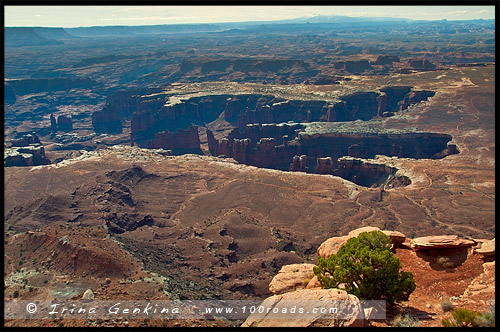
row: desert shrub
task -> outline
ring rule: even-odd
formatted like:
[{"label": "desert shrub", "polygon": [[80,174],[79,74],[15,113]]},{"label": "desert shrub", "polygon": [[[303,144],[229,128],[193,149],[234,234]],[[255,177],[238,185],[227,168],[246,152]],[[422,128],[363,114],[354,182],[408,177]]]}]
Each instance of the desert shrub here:
[{"label": "desert shrub", "polygon": [[463,308],[455,308],[452,313],[453,320],[447,319],[442,319],[442,325],[446,327],[495,327],[495,319],[494,310],[489,312],[481,313]]},{"label": "desert shrub", "polygon": [[390,304],[407,300],[416,287],[412,273],[401,271],[401,264],[398,257],[391,252],[391,239],[381,231],[363,232],[357,237],[349,239],[345,244],[340,247],[338,252],[326,259],[318,256],[318,263],[314,270],[315,275],[317,276],[322,288],[337,288],[345,290],[363,300],[385,300]]},{"label": "desert shrub", "polygon": [[13,292],[13,298],[15,298],[19,297],[19,291],[17,290]]},{"label": "desert shrub", "polygon": [[495,302],[493,299],[489,304],[489,312],[487,312],[482,315],[482,323],[484,323],[483,327],[484,326],[496,327],[495,326]]},{"label": "desert shrub", "polygon": [[453,304],[451,303],[453,302],[447,301],[443,301],[441,304],[441,308],[444,312],[448,312],[453,310],[454,308]]},{"label": "desert shrub", "polygon": [[420,323],[419,319],[416,317],[409,314],[403,314],[405,315],[398,314],[400,315],[395,316],[391,323],[392,326],[397,327],[419,327]]},{"label": "desert shrub", "polygon": [[439,256],[438,258],[437,256],[436,262],[441,266],[445,268],[450,268],[455,267],[455,263],[452,261],[451,261],[449,257],[443,256]]}]

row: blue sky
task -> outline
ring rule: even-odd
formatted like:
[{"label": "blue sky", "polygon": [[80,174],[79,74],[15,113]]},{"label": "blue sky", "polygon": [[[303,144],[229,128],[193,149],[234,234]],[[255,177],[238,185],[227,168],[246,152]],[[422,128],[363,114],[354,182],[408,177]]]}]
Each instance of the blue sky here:
[{"label": "blue sky", "polygon": [[484,19],[495,19],[495,6],[489,6],[22,6],[6,5],[5,10],[5,26],[32,26],[65,27],[115,25],[143,25],[166,24],[197,23],[233,22],[242,21],[261,21],[285,19],[317,15],[341,15],[357,17],[397,17],[421,20],[437,20],[446,19],[451,20]]}]

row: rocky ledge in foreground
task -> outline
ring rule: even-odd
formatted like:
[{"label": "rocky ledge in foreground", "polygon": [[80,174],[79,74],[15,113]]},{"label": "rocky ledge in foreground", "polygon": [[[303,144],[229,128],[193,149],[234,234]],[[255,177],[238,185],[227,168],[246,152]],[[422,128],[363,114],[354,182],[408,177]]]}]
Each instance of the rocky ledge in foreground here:
[{"label": "rocky ledge in foreground", "polygon": [[[335,306],[339,309],[336,318],[329,316],[328,312],[319,314],[287,316],[273,311],[251,314],[242,325],[242,327],[336,327],[344,326],[360,327],[373,325],[373,311],[355,296],[338,289],[322,289],[313,271],[315,264],[296,264],[284,265],[269,284],[269,289],[274,295],[265,299],[260,305],[265,308],[284,308],[288,310],[294,306],[308,309],[310,313],[313,305],[317,305],[319,301],[326,301],[322,306]],[[408,239],[402,232],[387,230],[383,230],[391,239],[393,252],[400,256],[403,264],[419,265],[426,261],[436,274],[445,273],[448,277],[461,265],[466,265],[468,260],[474,260],[475,254],[481,254],[482,265],[484,272],[476,273],[477,277],[472,280],[454,280],[460,284],[468,281],[468,286],[463,287],[463,294],[457,297],[450,297],[455,305],[464,306],[485,304],[484,297],[494,298],[494,288],[487,285],[494,285],[494,255],[494,251],[491,247],[495,240],[476,240],[459,238],[455,235],[431,236]],[[326,258],[335,253],[349,238],[356,237],[363,232],[380,231],[378,227],[368,226],[352,230],[348,235],[330,238],[321,244],[317,251],[319,256]],[[456,250],[466,250],[465,255],[458,264],[441,266],[436,263],[448,263],[457,258]],[[413,271],[419,293],[425,292],[424,286],[420,285],[424,278]],[[413,302],[421,298],[422,294],[417,294],[402,305],[410,307],[419,307]],[[421,316],[429,320],[433,316],[418,310]],[[440,320],[435,319],[435,323],[426,326],[440,326]],[[432,312],[432,306],[427,303],[425,309]],[[407,262],[407,256],[411,256],[412,262]],[[400,249],[411,254],[401,254]],[[382,324],[379,319],[375,325]],[[442,299],[436,295],[436,301]],[[479,249],[484,247],[484,253]],[[470,247],[477,245],[474,250]]]}]

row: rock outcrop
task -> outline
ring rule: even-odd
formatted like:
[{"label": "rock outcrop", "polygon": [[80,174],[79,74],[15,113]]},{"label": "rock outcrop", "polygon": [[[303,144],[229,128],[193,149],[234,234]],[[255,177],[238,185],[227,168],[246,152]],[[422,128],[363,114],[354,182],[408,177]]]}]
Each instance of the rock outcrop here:
[{"label": "rock outcrop", "polygon": [[393,62],[400,62],[400,60],[398,56],[386,55],[379,55],[376,60],[371,64],[376,65],[392,65]]},{"label": "rock outcrop", "polygon": [[[452,136],[445,134],[410,132],[406,133],[398,132],[373,131],[336,129],[331,126],[323,131],[319,129],[309,130],[309,124],[281,123],[283,124],[247,124],[244,131],[236,129],[221,140],[216,139],[211,131],[207,131],[208,146],[212,155],[233,158],[240,163],[260,167],[265,167],[288,171],[302,171],[320,174],[329,174],[339,176],[360,185],[369,187],[387,184],[389,188],[411,185],[411,180],[407,177],[398,173],[396,168],[374,161],[363,160],[373,158],[377,155],[395,156],[406,158],[441,158],[453,152],[458,153],[455,144],[448,144]],[[310,127],[318,127],[319,123],[312,123]],[[344,157],[349,155],[357,157]]]},{"label": "rock outcrop", "polygon": [[295,155],[292,160],[292,162],[290,165],[290,171],[297,171],[306,172],[308,171],[308,167],[306,165],[307,161],[307,157],[308,156],[304,155],[299,156]]},{"label": "rock outcrop", "polygon": [[55,131],[56,133],[58,129],[57,126],[57,121],[54,115],[52,114],[50,114],[51,131],[55,133]]},{"label": "rock outcrop", "polygon": [[45,150],[38,136],[34,133],[25,135],[21,138],[12,140],[4,147],[4,167],[19,166],[33,166],[50,164],[51,162],[45,155]]},{"label": "rock outcrop", "polygon": [[186,130],[179,129],[177,132],[173,133],[166,131],[160,132],[155,134],[154,139],[147,142],[147,148],[159,149],[172,150],[173,154],[186,153],[200,153],[200,141],[198,131],[198,129],[195,125]]},{"label": "rock outcrop", "polygon": [[365,71],[372,70],[373,70],[373,68],[370,64],[368,60],[364,59],[362,60],[356,60],[340,61],[335,63],[334,66],[335,69],[344,71],[348,73],[359,74]]},{"label": "rock outcrop", "polygon": [[392,243],[395,245],[399,245],[405,242],[406,240],[406,236],[402,233],[398,231],[383,230],[382,232],[391,238]]},{"label": "rock outcrop", "polygon": [[485,304],[484,298],[491,299],[495,299],[495,261],[491,262],[487,262],[483,264],[483,272],[478,277],[474,278],[470,284],[465,291],[461,299],[461,303],[473,304],[477,306]]},{"label": "rock outcrop", "polygon": [[[327,258],[333,254],[336,254],[342,245],[346,243],[350,238],[356,237],[363,232],[380,231],[379,227],[367,226],[350,231],[347,236],[334,237],[330,238],[325,241],[318,247],[317,252],[318,256],[325,258]],[[399,245],[405,241],[406,237],[403,233],[397,231],[383,230],[382,232],[391,238],[392,245]]]},{"label": "rock outcrop", "polygon": [[21,138],[17,139],[10,140],[10,146],[13,147],[25,147],[30,145],[33,144],[41,143],[39,138],[37,134],[33,133],[34,134],[27,134],[22,136]]},{"label": "rock outcrop", "polygon": [[154,222],[153,218],[149,215],[143,216],[141,219],[141,216],[133,213],[131,214],[125,213],[121,214],[117,213],[112,213],[105,217],[107,227],[109,231],[116,234],[120,234],[126,231],[132,231],[140,227],[145,226],[153,226]]},{"label": "rock outcrop", "polygon": [[57,118],[57,129],[63,131],[71,131],[73,128],[73,122],[71,117],[69,116],[63,115],[59,115]]},{"label": "rock outcrop", "polygon": [[65,91],[75,88],[85,88],[83,89],[94,87],[100,85],[99,83],[87,78],[35,78],[31,79],[11,79],[4,82],[4,91],[7,91],[8,100],[13,102],[14,97],[34,93],[46,92]]},{"label": "rock outcrop", "polygon": [[318,248],[317,251],[318,256],[320,256],[324,258],[329,258],[332,254],[336,254],[342,245],[345,244],[350,237],[348,236],[341,236],[339,237],[334,237],[330,238],[322,243]]},{"label": "rock outcrop", "polygon": [[277,169],[289,170],[291,161],[297,150],[297,146],[290,146],[288,141],[295,136],[295,132],[304,126],[297,124],[283,124],[248,124],[242,133],[237,129],[233,130],[227,137],[219,141],[215,139],[213,133],[207,129],[207,136],[209,149],[212,155],[230,157],[241,163],[260,167],[279,168]]},{"label": "rock outcrop", "polygon": [[317,174],[331,174],[331,173],[333,169],[333,162],[331,157],[326,157],[322,158],[317,158],[317,162],[316,171]]},{"label": "rock outcrop", "polygon": [[431,70],[436,69],[436,65],[432,63],[426,59],[413,59],[408,62],[408,65],[410,68],[422,70]]},{"label": "rock outcrop", "polygon": [[[318,158],[318,164],[317,173],[324,174],[332,174],[341,177],[359,185],[368,187],[375,186],[380,186],[392,180],[394,182],[399,184],[399,186],[405,186],[411,184],[411,180],[407,177],[402,175],[397,175],[398,169],[387,165],[383,163],[368,162],[361,159],[349,157],[343,157],[338,159],[339,167],[333,170],[331,164],[327,170],[325,165],[320,165],[320,159],[326,159],[324,158]],[[324,169],[323,173],[319,173],[318,169]]]},{"label": "rock outcrop", "polygon": [[99,133],[122,133],[122,121],[131,119],[133,113],[137,112],[155,110],[160,108],[168,99],[164,94],[160,88],[147,88],[137,90],[119,91],[107,97],[105,106],[101,110],[97,111],[92,114],[92,123],[94,130]]},{"label": "rock outcrop", "polygon": [[[271,308],[263,313],[256,311],[247,318],[241,327],[361,327],[365,326],[365,319],[363,307],[357,297],[341,290],[335,289],[304,289],[278,295],[274,295],[264,300],[261,305],[264,308]],[[329,308],[337,308],[337,313],[329,313]],[[313,310],[318,307],[323,308],[327,308],[323,314],[319,309]]]},{"label": "rock outcrop", "polygon": [[290,142],[289,145],[299,145],[296,155],[307,155],[308,161],[308,165],[313,172],[316,169],[315,164],[317,158],[331,157],[333,162],[332,169],[337,168],[341,162],[339,158],[352,154],[364,159],[373,159],[376,155],[395,156],[401,158],[430,158],[437,159],[443,156],[443,150],[448,150],[447,143],[453,139],[449,134],[425,133],[412,132],[402,133],[392,133],[380,131],[378,133],[360,130],[356,132],[341,129],[336,132],[332,127],[323,132],[319,130],[313,133],[307,133],[309,131],[299,132],[296,142]]},{"label": "rock outcrop", "polygon": [[474,251],[479,254],[486,256],[495,256],[495,239],[494,239],[480,243],[480,247],[479,248],[475,248]]},{"label": "rock outcrop", "polygon": [[413,90],[413,91],[405,95],[405,96],[402,101],[398,103],[400,112],[401,111],[406,109],[411,105],[424,101],[431,97],[435,95],[435,91],[421,90]]},{"label": "rock outcrop", "polygon": [[313,270],[314,264],[293,264],[282,266],[277,275],[274,277],[269,285],[269,291],[276,295],[281,294],[299,289],[304,289],[314,275]]},{"label": "rock outcrop", "polygon": [[180,81],[203,82],[209,80],[229,80],[239,82],[280,82],[281,84],[296,83],[302,83],[307,79],[315,77],[320,71],[316,69],[311,69],[309,63],[303,60],[287,59],[253,58],[214,58],[201,57],[197,58],[187,58],[182,61],[178,68],[179,70],[170,76],[170,80]]},{"label": "rock outcrop", "polygon": [[122,121],[125,119],[129,119],[134,112],[139,110],[141,99],[141,91],[133,90],[135,91],[120,91],[107,97],[106,103],[102,110],[98,111],[92,113],[92,123],[94,130],[99,133],[122,133]]},{"label": "rock outcrop", "polygon": [[381,230],[377,227],[372,227],[364,227],[354,230],[350,232],[346,236],[334,237],[330,238],[322,243],[318,248],[317,251],[318,256],[325,258],[327,258],[333,254],[336,254],[342,245],[346,243],[348,239],[353,238],[351,237],[356,237],[363,232],[368,232],[372,231]]},{"label": "rock outcrop", "polygon": [[422,250],[451,248],[470,247],[475,246],[476,242],[471,240],[460,238],[456,235],[442,235],[438,236],[428,236],[415,238],[411,240],[410,244],[412,248]]},{"label": "rock outcrop", "polygon": [[[408,96],[412,87],[388,87],[378,92],[374,91],[366,92],[358,92],[348,95],[340,96],[337,101],[305,100],[288,100],[267,95],[253,94],[229,95],[210,95],[202,97],[194,97],[184,100],[169,102],[167,97],[160,94],[150,98],[148,105],[143,97],[137,106],[138,101],[131,101],[119,109],[129,109],[128,113],[133,112],[131,123],[132,131],[135,139],[142,135],[152,135],[156,132],[184,128],[189,124],[205,124],[215,120],[223,113],[225,121],[236,123],[241,132],[246,129],[247,124],[272,124],[292,122],[337,122],[359,120],[369,120],[388,111],[398,112],[401,108],[395,107],[406,98],[405,106],[425,99],[425,95],[420,93]],[[98,123],[117,122],[119,117],[110,100],[107,106],[100,112],[95,112],[94,128]],[[253,138],[251,137],[234,137],[238,138]],[[130,104],[136,105],[130,109]]]},{"label": "rock outcrop", "polygon": [[90,301],[95,299],[95,296],[91,289],[87,289],[84,293],[82,297],[82,300],[85,300]]}]

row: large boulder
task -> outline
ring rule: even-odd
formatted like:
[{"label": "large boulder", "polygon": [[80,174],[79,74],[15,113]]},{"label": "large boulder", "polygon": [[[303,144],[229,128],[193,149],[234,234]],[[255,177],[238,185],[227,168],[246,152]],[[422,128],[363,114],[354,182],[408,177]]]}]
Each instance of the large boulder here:
[{"label": "large boulder", "polygon": [[465,247],[470,247],[476,244],[474,241],[460,238],[456,235],[441,235],[439,236],[428,236],[415,238],[411,240],[410,245],[413,249],[420,249],[420,250],[452,248]]},{"label": "large boulder", "polygon": [[350,238],[359,236],[361,233],[366,232],[376,231],[380,231],[379,227],[367,226],[366,227],[362,227],[351,231],[348,233],[348,237]]},{"label": "large boulder", "polygon": [[309,282],[306,287],[306,289],[321,289],[321,285],[317,276],[315,275]]},{"label": "large boulder", "polygon": [[307,264],[296,264],[286,265],[282,266],[277,275],[274,277],[269,285],[269,291],[275,294],[281,294],[299,289],[304,289],[312,278],[313,278],[314,274],[313,270],[314,264]]},{"label": "large boulder", "polygon": [[479,254],[481,254],[485,256],[494,256],[495,254],[495,239],[493,239],[491,240],[480,243],[480,247],[475,249],[474,251]]},{"label": "large boulder", "polygon": [[88,300],[86,301],[94,300],[95,298],[95,296],[91,289],[87,289],[84,293],[82,297],[83,300]]},{"label": "large boulder", "polygon": [[[242,325],[242,327],[361,327],[365,326],[365,319],[363,307],[357,297],[339,289],[303,289],[279,295],[274,295],[264,300],[258,308],[263,307],[263,312],[259,314],[258,310],[251,314]],[[331,307],[337,312],[329,313]]]},{"label": "large boulder", "polygon": [[393,244],[401,244],[406,241],[406,237],[403,233],[396,231],[383,230],[382,232],[386,235],[390,237]]},{"label": "large boulder", "polygon": [[327,240],[321,244],[317,250],[317,254],[323,258],[327,258],[333,254],[336,254],[341,246],[349,239],[353,237],[356,237],[363,232],[377,231],[381,230],[377,227],[368,226],[353,230],[346,236],[337,237],[333,237]]},{"label": "large boulder", "polygon": [[317,250],[317,255],[323,257],[323,258],[327,258],[332,255],[337,253],[340,248],[350,237],[348,236],[343,236],[339,237],[333,237],[328,239],[319,246]]}]

